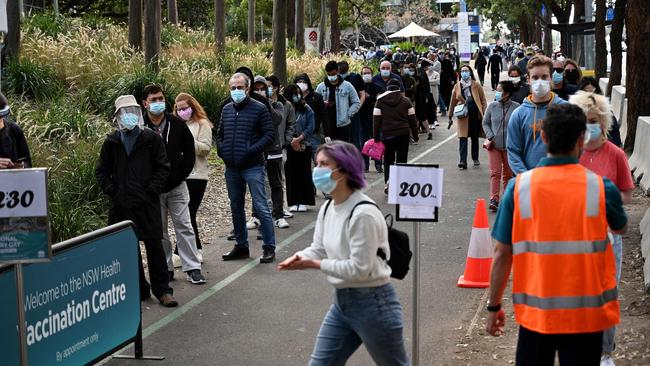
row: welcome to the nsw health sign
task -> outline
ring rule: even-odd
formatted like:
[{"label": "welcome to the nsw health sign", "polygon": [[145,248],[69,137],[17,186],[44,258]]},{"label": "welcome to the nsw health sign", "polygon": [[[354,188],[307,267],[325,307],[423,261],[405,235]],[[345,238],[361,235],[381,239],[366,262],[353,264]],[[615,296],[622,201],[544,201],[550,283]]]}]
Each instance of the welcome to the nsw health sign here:
[{"label": "welcome to the nsw health sign", "polygon": [[[26,265],[24,269],[24,284],[28,355],[30,365],[84,365],[134,337],[140,321],[140,306],[138,276],[138,242],[132,228],[128,226],[124,229],[56,253],[51,262]],[[0,273],[0,333],[2,337],[0,348],[4,365],[19,365],[19,349],[17,323],[15,279],[13,269]]]}]

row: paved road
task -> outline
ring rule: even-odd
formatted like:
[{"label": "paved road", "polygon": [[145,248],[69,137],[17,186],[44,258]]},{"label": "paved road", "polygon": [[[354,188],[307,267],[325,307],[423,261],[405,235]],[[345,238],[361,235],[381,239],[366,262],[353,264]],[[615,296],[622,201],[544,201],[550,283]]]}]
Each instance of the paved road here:
[{"label": "paved road", "polygon": [[[205,286],[193,286],[181,279],[171,283],[182,306],[176,309],[165,309],[153,301],[143,303],[143,318],[145,354],[167,356],[164,362],[111,360],[108,365],[306,365],[322,319],[331,302],[332,289],[327,283],[324,275],[317,271],[277,272],[275,265],[261,265],[257,260],[229,262],[221,261],[220,254],[230,249],[232,243],[221,237],[212,240],[212,244],[206,248],[204,268],[210,282]],[[445,171],[443,204],[439,223],[422,224],[421,274],[420,365],[454,364],[456,346],[480,303],[484,291],[456,288],[457,277],[463,272],[470,234],[475,200],[480,197],[487,198],[489,173],[485,151],[481,151],[481,166],[463,171],[457,170],[458,144],[454,128],[447,130],[447,117],[441,117],[441,125],[434,133],[434,140],[421,142],[419,146],[411,146],[409,160],[420,163],[438,163]],[[290,220],[291,229],[277,230],[279,261],[310,244],[317,209],[313,209]],[[403,281],[393,280],[404,308],[407,349],[411,351],[412,271]],[[367,193],[379,203],[384,213],[392,212],[383,193],[383,175],[371,172],[366,176],[372,184]],[[373,365],[372,361],[363,347],[350,360],[349,365]],[[253,256],[261,255],[261,242],[253,240],[251,247]],[[412,223],[399,223],[397,227],[411,233]],[[489,100],[493,100],[493,91],[486,91]],[[132,354],[132,348],[123,352]],[[316,201],[320,207],[322,198]]]}]

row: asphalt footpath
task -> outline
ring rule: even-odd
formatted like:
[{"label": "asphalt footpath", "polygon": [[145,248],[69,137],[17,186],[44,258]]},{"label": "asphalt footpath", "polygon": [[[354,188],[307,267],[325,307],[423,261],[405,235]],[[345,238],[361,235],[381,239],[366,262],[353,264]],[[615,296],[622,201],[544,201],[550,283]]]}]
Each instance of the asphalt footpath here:
[{"label": "asphalt footpath", "polygon": [[[310,244],[318,208],[324,201],[320,195],[315,206],[305,213],[296,213],[288,229],[276,229],[277,247],[277,261],[272,264],[260,264],[257,258],[261,253],[261,242],[252,235],[250,260],[226,262],[221,260],[221,254],[230,250],[233,244],[222,236],[213,239],[204,250],[203,270],[209,282],[202,286],[191,285],[182,277],[170,283],[181,306],[174,309],[163,308],[154,300],[143,302],[144,355],[166,356],[164,361],[155,361],[106,359],[102,364],[115,365],[307,365],[321,322],[331,303],[333,289],[319,271],[278,272],[277,263]],[[458,143],[455,126],[447,130],[447,116],[439,116],[440,127],[433,131],[433,141],[426,141],[426,135],[421,135],[420,144],[410,146],[409,163],[439,164],[444,170],[443,206],[439,211],[439,223],[422,223],[420,250],[420,301],[419,340],[421,365],[456,365],[455,351],[459,340],[469,327],[477,326],[477,309],[484,307],[485,289],[460,289],[455,285],[463,271],[469,243],[476,199],[489,197],[489,172],[486,150],[480,149],[480,167],[470,167],[465,171],[458,171]],[[404,280],[392,280],[403,306],[407,352],[412,353],[412,270]],[[382,174],[375,173],[371,163],[371,172],[365,175],[371,186],[366,193],[378,203],[384,213],[394,213],[394,207],[387,204]],[[349,361],[348,365],[373,365],[373,361],[362,346]],[[412,236],[413,223],[401,222],[395,225]],[[488,101],[493,100],[494,93],[488,86],[485,90]],[[118,352],[124,354],[134,354],[130,346]]]}]

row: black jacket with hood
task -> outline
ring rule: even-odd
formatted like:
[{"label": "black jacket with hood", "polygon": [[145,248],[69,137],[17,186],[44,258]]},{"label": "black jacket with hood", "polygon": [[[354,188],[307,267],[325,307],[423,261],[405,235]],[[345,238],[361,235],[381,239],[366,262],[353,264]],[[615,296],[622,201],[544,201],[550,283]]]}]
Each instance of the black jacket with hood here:
[{"label": "black jacket with hood", "polygon": [[137,237],[141,240],[151,240],[162,239],[162,222],[159,195],[165,186],[170,170],[170,165],[166,155],[164,144],[156,132],[143,128],[137,139],[131,155],[127,155],[118,130],[108,135],[102,146],[99,159],[96,166],[95,175],[104,193],[109,196],[111,205],[109,210],[108,223],[112,224],[125,220],[132,220],[135,224]]},{"label": "black jacket with hood", "polygon": [[327,121],[328,117],[323,98],[320,94],[315,93],[310,77],[305,73],[297,75],[294,79],[294,83],[303,80],[306,82],[309,92],[304,98],[307,103],[313,111],[315,119],[314,131],[311,139],[314,150],[317,146],[313,146],[313,142],[316,140],[320,140],[322,135],[322,130],[324,127],[329,125]]}]

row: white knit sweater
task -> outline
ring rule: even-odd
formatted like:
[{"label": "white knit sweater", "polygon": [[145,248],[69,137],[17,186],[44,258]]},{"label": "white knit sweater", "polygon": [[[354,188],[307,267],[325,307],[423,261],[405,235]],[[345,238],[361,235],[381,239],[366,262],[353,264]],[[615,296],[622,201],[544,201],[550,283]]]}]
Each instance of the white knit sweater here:
[{"label": "white knit sweater", "polygon": [[321,270],[328,275],[327,280],[337,288],[377,287],[389,283],[391,270],[387,263],[376,255],[379,247],[390,257],[388,241],[387,226],[381,211],[372,205],[366,204],[357,207],[351,220],[347,220],[354,205],[361,201],[372,201],[369,197],[357,190],[343,203],[336,205],[332,201],[323,219],[325,204],[320,208],[311,246],[296,254],[309,258],[321,260]]}]

